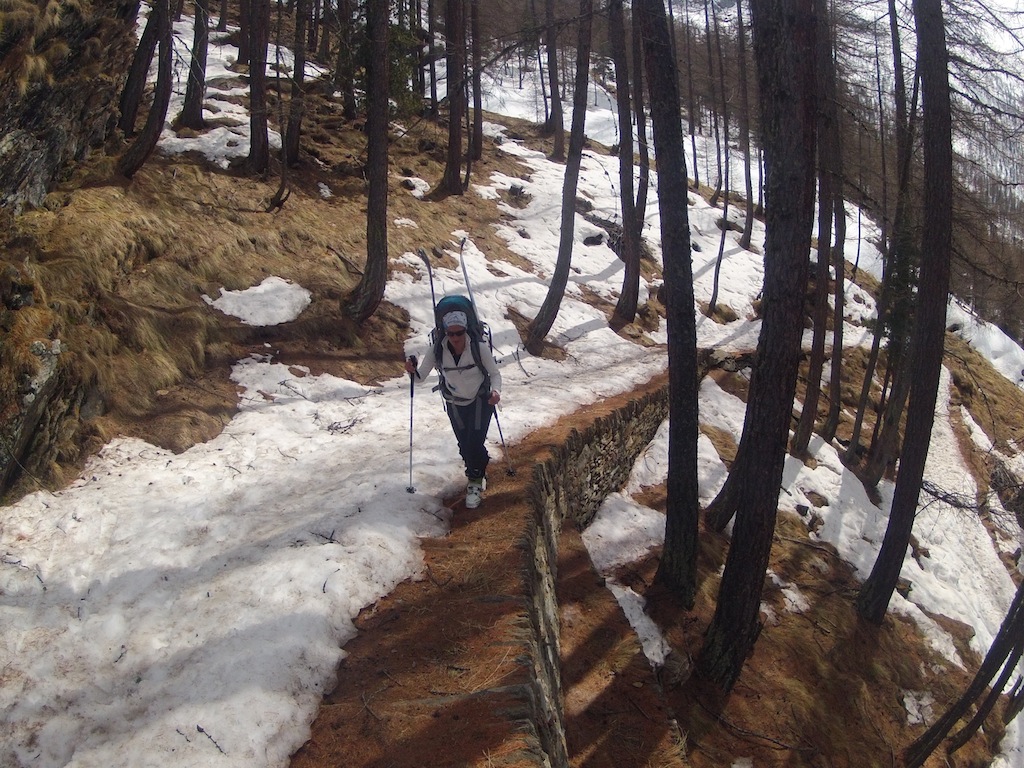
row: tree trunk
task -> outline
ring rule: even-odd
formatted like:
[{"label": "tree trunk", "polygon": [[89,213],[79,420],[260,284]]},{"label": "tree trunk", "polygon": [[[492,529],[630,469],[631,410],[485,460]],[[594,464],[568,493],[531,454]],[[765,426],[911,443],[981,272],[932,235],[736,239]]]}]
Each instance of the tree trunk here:
[{"label": "tree trunk", "polygon": [[[307,51],[316,51],[318,43],[320,28],[323,18],[323,6],[321,0],[313,0],[311,12],[310,22],[308,26],[308,32],[306,46]],[[246,0],[251,2],[253,0]]]},{"label": "tree trunk", "polygon": [[166,121],[172,87],[172,30],[170,18],[170,9],[168,0],[155,0],[150,13],[155,15],[156,33],[158,44],[158,73],[152,105],[143,129],[134,142],[118,160],[117,171],[129,179],[140,169],[156,147]]},{"label": "tree trunk", "polygon": [[479,0],[470,0],[471,17],[472,53],[473,120],[470,147],[470,159],[478,162],[482,157],[483,133],[482,84],[481,76],[483,67],[482,60],[482,49],[479,13]]},{"label": "tree trunk", "polygon": [[[414,14],[413,23],[414,21],[413,33],[417,43],[417,57],[415,88],[420,97],[422,111],[422,105],[426,100],[427,90],[427,83],[426,72],[429,41],[426,38],[423,23],[423,8],[421,0],[416,0],[410,12]],[[350,16],[347,22],[345,18],[340,19],[342,24],[350,23]],[[346,44],[343,36],[339,41],[339,46]]]},{"label": "tree trunk", "polygon": [[634,197],[633,174],[633,139],[631,118],[630,77],[626,53],[626,43],[622,0],[610,0],[608,7],[609,17],[608,21],[610,44],[615,73],[617,114],[619,134],[619,195],[622,214],[622,230],[619,255],[625,265],[622,289],[613,314],[612,325],[622,325],[632,322],[635,318],[639,292],[640,264],[640,229],[638,225]]},{"label": "tree trunk", "polygon": [[650,154],[648,145],[643,72],[644,68],[642,64],[644,55],[639,25],[635,21],[632,25],[632,40],[634,85],[632,90],[639,154],[639,165],[638,184],[635,209],[636,215],[637,236],[642,240],[642,232],[645,220],[647,195],[650,175]]},{"label": "tree trunk", "polygon": [[352,120],[358,116],[355,85],[355,59],[354,54],[355,46],[353,38],[353,15],[352,0],[339,0],[339,47],[334,76],[334,83],[342,95],[342,114],[345,119]]},{"label": "tree trunk", "polygon": [[904,442],[889,520],[882,546],[871,573],[861,589],[857,601],[858,614],[872,623],[881,624],[895,588],[910,540],[928,452],[943,356],[952,242],[952,138],[948,59],[940,0],[915,0],[914,7],[917,26],[919,69],[923,95],[924,215],[921,250],[929,258],[922,260],[911,350],[913,378],[910,388]]},{"label": "tree trunk", "polygon": [[759,633],[759,609],[774,529],[800,355],[804,291],[807,283],[809,246],[814,202],[814,17],[812,0],[755,0],[751,3],[753,40],[762,105],[761,121],[767,183],[764,298],[763,319],[739,450],[740,457],[756,445],[757,461],[743,460],[734,465],[730,480],[739,467],[744,476],[732,484],[740,503],[714,615],[697,662],[697,672],[726,691],[734,685]]},{"label": "tree trunk", "polygon": [[832,178],[830,193],[833,209],[834,246],[829,253],[834,274],[832,354],[829,387],[829,409],[820,433],[826,442],[830,442],[836,434],[840,418],[842,393],[843,336],[845,309],[845,262],[846,216],[844,204],[844,169],[842,151],[842,129],[836,78],[835,56],[836,22],[831,16],[830,8],[822,2],[819,18],[829,18],[828,26],[820,31],[826,42],[818,48],[823,57],[818,64],[824,71],[819,79],[823,85],[821,113],[824,119],[822,129],[827,133],[819,139],[820,153],[825,159],[823,166]]},{"label": "tree trunk", "polygon": [[579,0],[580,17],[577,50],[577,64],[573,102],[573,114],[561,201],[561,220],[559,246],[555,269],[544,301],[538,313],[528,326],[525,346],[533,355],[539,355],[543,347],[544,338],[552,326],[557,316],[568,279],[574,240],[574,227],[576,211],[576,194],[582,157],[589,76],[589,63],[591,40],[593,0]]},{"label": "tree trunk", "polygon": [[872,485],[877,484],[899,452],[899,429],[911,384],[910,378],[918,375],[911,367],[909,347],[915,319],[911,312],[913,306],[914,274],[920,255],[914,241],[914,224],[911,217],[909,178],[913,131],[910,115],[913,111],[908,105],[903,69],[898,20],[894,1],[890,0],[889,12],[894,61],[896,117],[895,131],[897,147],[897,190],[890,245],[887,255],[887,278],[882,290],[888,295],[884,303],[888,312],[881,320],[889,331],[888,367],[893,383],[892,394],[878,423],[878,438],[872,442],[865,468],[861,472],[862,481]]},{"label": "tree trunk", "polygon": [[[719,62],[719,89],[722,95],[721,110],[722,125],[725,139],[720,148],[722,155],[720,162],[720,181],[724,187],[724,191],[719,248],[714,268],[712,292],[709,303],[709,314],[714,314],[717,301],[721,267],[725,252],[725,247],[729,230],[728,219],[730,188],[729,114],[724,72],[725,64],[721,42],[720,25],[715,4],[709,3],[712,14],[717,57]],[[717,120],[716,122],[716,138],[717,136]]]},{"label": "tree trunk", "polygon": [[[983,661],[971,683],[960,698],[931,726],[907,748],[904,754],[904,768],[919,768],[941,743],[952,728],[964,717],[1004,664],[1019,649],[1024,636],[1024,583],[1018,588],[1007,614]],[[1007,666],[1012,670],[1016,663]],[[1001,690],[1002,686],[992,691]]]},{"label": "tree trunk", "polygon": [[[542,39],[540,35],[533,31],[538,66],[538,79],[540,84],[542,101],[544,106],[544,125],[546,126],[550,119],[550,107],[547,91],[547,80],[544,68],[544,55],[542,49]],[[529,0],[530,17],[534,30],[542,29],[536,9],[536,0]],[[523,84],[524,68],[520,66],[519,75],[519,87],[522,88]],[[524,60],[528,58],[524,54]]]},{"label": "tree trunk", "polygon": [[687,204],[687,185],[677,69],[672,53],[670,34],[662,0],[635,0],[645,45],[644,59],[651,93],[659,96],[652,99],[651,110],[659,184],[659,200],[667,314],[669,371],[669,442],[665,541],[655,580],[672,590],[684,606],[693,607],[696,591],[699,509],[697,490],[698,386],[696,368],[696,328]]},{"label": "tree trunk", "polygon": [[751,164],[752,158],[750,148],[750,115],[749,90],[747,70],[747,57],[746,34],[742,9],[742,0],[737,0],[737,26],[738,70],[740,97],[740,106],[738,119],[740,148],[743,159],[745,192],[745,214],[743,231],[738,242],[741,248],[749,250],[751,246],[753,224],[755,217],[755,203],[754,199]]},{"label": "tree trunk", "polygon": [[466,67],[465,44],[465,29],[462,0],[447,0],[446,9],[446,41],[447,99],[449,107],[447,156],[445,169],[437,190],[439,195],[463,195],[461,173],[463,152],[462,147],[462,122],[466,107],[464,80]]},{"label": "tree trunk", "polygon": [[564,132],[564,122],[559,83],[559,69],[557,59],[557,30],[555,14],[555,0],[546,0],[546,22],[545,33],[547,56],[549,87],[551,102],[549,119],[545,132],[553,136],[553,147],[551,155],[552,160],[565,161]]},{"label": "tree trunk", "polygon": [[368,64],[367,83],[367,170],[368,187],[366,232],[367,236],[367,256],[366,267],[359,283],[346,299],[344,313],[360,324],[373,314],[384,295],[387,280],[388,246],[387,241],[388,175],[388,124],[389,68],[388,45],[389,29],[388,4],[372,2],[367,5]]},{"label": "tree trunk", "polygon": [[[860,480],[870,486],[876,485],[895,462],[900,452],[900,427],[915,373],[912,369],[912,358],[906,348],[910,342],[891,334],[889,339],[886,374],[886,379],[891,385],[876,423],[866,461],[859,473]],[[896,310],[909,318],[907,310]],[[904,301],[911,302],[910,297],[902,297]],[[892,302],[886,302],[886,306],[892,307]]]},{"label": "tree trunk", "polygon": [[[699,158],[696,144],[697,120],[699,113],[695,95],[693,74],[694,70],[692,51],[692,30],[689,21],[684,26],[687,88],[688,100],[687,112],[689,133],[691,141],[691,147],[693,155],[693,189],[698,190],[700,185]],[[684,14],[688,21],[690,16],[689,11],[689,0],[685,0],[684,9]]]},{"label": "tree trunk", "polygon": [[287,127],[285,134],[285,164],[295,165],[299,159],[301,127],[305,105],[305,81],[306,51],[305,46],[306,28],[309,12],[309,0],[296,0],[294,40],[294,66],[292,77]]},{"label": "tree trunk", "polygon": [[820,434],[826,442],[831,442],[835,436],[840,422],[842,399],[842,377],[845,304],[845,261],[846,213],[843,201],[841,173],[836,179],[836,183],[841,188],[833,190],[835,242],[832,261],[835,274],[835,287],[833,295],[833,327],[832,354],[829,387],[829,407],[825,423]]},{"label": "tree trunk", "polygon": [[[714,191],[708,203],[713,207],[717,205],[717,201],[721,190],[722,178],[722,150],[719,126],[719,105],[715,86],[714,65],[714,59],[712,47],[712,28],[709,13],[713,0],[704,0],[705,37],[709,101],[709,110],[712,123],[715,142],[715,157],[718,175]],[[721,96],[723,104],[725,99],[724,92]],[[719,61],[720,69],[723,63]]]},{"label": "tree trunk", "polygon": [[251,36],[251,30],[253,7],[258,0],[239,0],[239,13],[238,54],[236,65],[240,66],[249,65],[252,45]]},{"label": "tree trunk", "polygon": [[331,19],[334,14],[333,6],[329,1],[324,4],[323,14],[320,26],[320,34],[317,47],[308,49],[308,50],[319,62],[328,62],[330,59],[330,36],[332,25]]},{"label": "tree trunk", "polygon": [[[885,334],[885,319],[888,315],[890,258],[890,248],[886,245],[889,227],[883,214],[880,239],[886,251],[882,266],[881,293],[876,305],[876,320],[873,330],[872,344],[865,370],[857,409],[854,419],[850,443],[842,458],[843,463],[852,468],[858,468],[867,451],[861,444],[861,435],[869,401],[870,392],[877,368],[882,340]],[[888,189],[886,124],[883,106],[883,87],[880,60],[876,42],[875,69],[875,93],[877,98],[879,123],[878,128],[882,191],[882,210],[887,210]],[[894,53],[898,52],[898,44],[894,43]],[[876,413],[876,426],[880,415]],[[890,13],[895,11],[890,3]],[[897,88],[901,81],[897,77]],[[897,65],[897,71],[902,72],[901,68]]]},{"label": "tree trunk", "polygon": [[818,234],[813,316],[813,332],[803,408],[790,445],[793,456],[801,456],[806,452],[817,421],[824,365],[830,290],[829,282],[832,253],[832,217],[835,205],[834,186],[836,179],[834,133],[828,80],[832,62],[831,27],[828,21],[828,8],[826,0],[813,0],[818,21],[816,44],[817,129],[818,139]]},{"label": "tree trunk", "polygon": [[159,14],[151,10],[134,55],[126,82],[121,93],[119,127],[126,137],[134,136],[136,132],[135,127],[147,80],[149,68],[159,40]]},{"label": "tree trunk", "polygon": [[266,58],[269,34],[270,0],[251,0],[251,44],[249,73],[250,85],[250,129],[251,139],[248,163],[250,170],[257,174],[263,174],[268,170],[269,162],[268,111],[266,88]]},{"label": "tree trunk", "polygon": [[818,238],[814,296],[812,340],[802,410],[791,443],[791,453],[795,456],[802,456],[806,451],[817,420],[825,353],[826,324],[829,312],[829,271],[831,256],[831,217],[833,209],[831,183],[831,177],[819,167],[818,226]]},{"label": "tree trunk", "polygon": [[203,109],[205,93],[205,82],[209,35],[209,0],[195,0],[195,12],[192,57],[183,108],[178,122],[180,126],[198,130],[204,128]]},{"label": "tree trunk", "polygon": [[429,60],[429,80],[430,94],[428,115],[432,118],[438,118],[438,101],[437,84],[436,61],[437,57],[436,48],[436,27],[435,0],[428,0],[428,12]]}]

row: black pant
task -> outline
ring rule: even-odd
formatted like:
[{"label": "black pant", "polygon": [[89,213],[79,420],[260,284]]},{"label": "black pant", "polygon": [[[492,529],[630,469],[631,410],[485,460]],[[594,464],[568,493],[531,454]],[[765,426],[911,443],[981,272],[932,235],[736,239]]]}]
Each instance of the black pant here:
[{"label": "black pant", "polygon": [[460,454],[466,465],[466,476],[472,479],[484,477],[490,458],[484,443],[486,438],[490,422],[494,413],[494,406],[487,403],[483,396],[469,404],[460,406],[447,402],[447,410],[458,444]]}]

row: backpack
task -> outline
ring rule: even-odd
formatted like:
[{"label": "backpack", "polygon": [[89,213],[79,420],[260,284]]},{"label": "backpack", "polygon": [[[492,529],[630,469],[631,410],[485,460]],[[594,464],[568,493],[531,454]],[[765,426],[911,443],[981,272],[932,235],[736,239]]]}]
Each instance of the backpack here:
[{"label": "backpack", "polygon": [[466,296],[459,294],[450,294],[442,297],[434,307],[435,328],[431,331],[430,339],[434,350],[440,376],[439,388],[444,399],[450,403],[452,395],[447,385],[441,365],[443,358],[443,343],[445,339],[445,331],[443,327],[443,317],[450,312],[457,311],[465,313],[467,318],[466,330],[469,337],[468,345],[473,359],[473,365],[482,371],[484,379],[477,396],[490,392],[490,377],[480,358],[479,342],[486,341],[489,349],[493,350],[489,326],[479,320],[473,302]]}]

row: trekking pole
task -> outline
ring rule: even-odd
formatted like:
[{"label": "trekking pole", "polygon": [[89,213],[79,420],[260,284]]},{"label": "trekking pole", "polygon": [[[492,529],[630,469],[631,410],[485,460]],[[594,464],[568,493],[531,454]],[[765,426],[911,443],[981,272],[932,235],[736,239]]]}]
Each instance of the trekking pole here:
[{"label": "trekking pole", "polygon": [[[408,493],[414,493],[416,489],[413,484],[413,424],[415,380],[416,372],[409,373],[410,381],[410,407],[409,430],[409,483],[406,489]],[[417,367],[417,361],[415,355],[410,358],[414,368]]]},{"label": "trekking pole", "polygon": [[509,476],[516,476],[516,471],[513,466],[511,460],[505,441],[498,414],[497,408],[494,409],[494,418],[498,429],[503,451],[507,464],[506,474]]}]

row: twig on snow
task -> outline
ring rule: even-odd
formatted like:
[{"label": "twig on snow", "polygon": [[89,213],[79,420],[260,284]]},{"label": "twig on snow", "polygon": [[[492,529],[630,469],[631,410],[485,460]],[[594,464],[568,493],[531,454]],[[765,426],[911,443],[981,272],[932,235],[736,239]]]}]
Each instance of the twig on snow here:
[{"label": "twig on snow", "polygon": [[202,726],[197,724],[196,728],[198,732],[206,736],[210,741],[218,750],[222,754],[226,754],[226,753],[217,742]]}]

